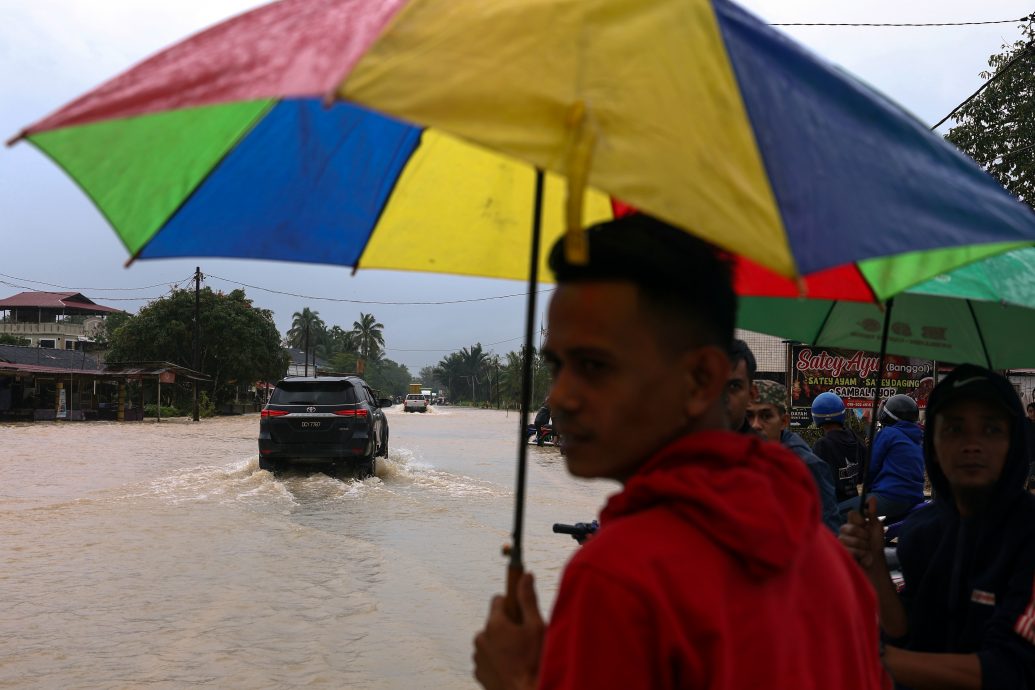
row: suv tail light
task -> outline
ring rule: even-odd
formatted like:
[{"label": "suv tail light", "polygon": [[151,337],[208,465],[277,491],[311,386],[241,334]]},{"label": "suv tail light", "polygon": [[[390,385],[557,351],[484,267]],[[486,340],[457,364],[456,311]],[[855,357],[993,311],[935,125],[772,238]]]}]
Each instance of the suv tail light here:
[{"label": "suv tail light", "polygon": [[335,411],[334,414],[338,416],[353,417],[369,417],[369,412],[365,409],[344,409]]},{"label": "suv tail light", "polygon": [[289,414],[287,411],[281,410],[275,410],[263,409],[260,414],[260,418],[276,417],[283,416]]}]

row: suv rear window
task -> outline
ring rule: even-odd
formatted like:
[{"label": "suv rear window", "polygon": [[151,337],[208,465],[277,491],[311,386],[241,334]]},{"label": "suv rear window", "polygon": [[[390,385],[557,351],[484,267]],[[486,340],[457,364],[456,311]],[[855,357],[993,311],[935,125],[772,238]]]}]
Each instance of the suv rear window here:
[{"label": "suv rear window", "polygon": [[344,381],[310,382],[281,382],[274,391],[269,403],[280,405],[337,405],[358,403],[358,399],[351,383]]}]

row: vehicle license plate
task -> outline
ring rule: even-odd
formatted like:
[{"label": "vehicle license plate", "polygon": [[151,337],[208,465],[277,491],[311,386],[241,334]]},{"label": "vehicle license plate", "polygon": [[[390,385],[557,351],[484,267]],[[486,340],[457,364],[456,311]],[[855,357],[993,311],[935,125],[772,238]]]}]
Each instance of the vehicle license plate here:
[{"label": "vehicle license plate", "polygon": [[301,424],[301,428],[306,429],[311,429],[318,428],[322,425],[320,421],[302,421]]}]

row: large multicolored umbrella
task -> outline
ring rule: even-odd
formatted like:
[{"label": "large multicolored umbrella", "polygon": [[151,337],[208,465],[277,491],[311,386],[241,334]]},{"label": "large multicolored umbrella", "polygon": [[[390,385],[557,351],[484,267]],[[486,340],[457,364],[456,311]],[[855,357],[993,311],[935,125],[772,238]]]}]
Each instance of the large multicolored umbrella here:
[{"label": "large multicolored umbrella", "polygon": [[[889,100],[819,59],[735,5],[721,0],[500,0],[283,0],[227,21],[167,49],[20,133],[67,171],[106,216],[134,258],[217,256],[284,260],[524,279],[526,274],[535,167],[575,179],[575,199],[586,181],[585,222],[610,215],[606,192],[786,276],[796,277],[874,257],[941,249],[941,261],[914,261],[907,271],[877,271],[865,276],[878,299],[966,261],[1035,239],[1035,217],[966,158]],[[561,180],[547,178],[543,245],[565,231]]]},{"label": "large multicolored umbrella", "polygon": [[[968,261],[1035,242],[1035,216],[966,158],[894,104],[724,0],[282,0],[211,28],[145,61],[20,133],[63,168],[104,213],[134,259],[208,256],[271,259],[534,280],[542,258],[533,219],[545,246],[568,229],[572,253],[579,250],[579,225],[611,215],[611,196],[686,229],[789,280],[790,288],[810,295],[818,284],[842,298],[850,285],[836,271],[849,271],[854,299],[880,298]],[[868,268],[859,261],[912,252],[899,263]],[[519,421],[519,497],[523,489],[524,425]],[[520,556],[520,498],[512,563]]]}]

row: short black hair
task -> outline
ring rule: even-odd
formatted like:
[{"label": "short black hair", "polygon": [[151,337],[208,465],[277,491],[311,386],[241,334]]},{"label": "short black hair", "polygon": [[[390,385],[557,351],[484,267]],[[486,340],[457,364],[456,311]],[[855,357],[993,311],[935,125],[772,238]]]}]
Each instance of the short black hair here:
[{"label": "short black hair", "polygon": [[1026,409],[1031,409],[1035,408],[1035,402],[1031,402],[1033,403],[1028,403]]},{"label": "short black hair", "polygon": [[638,213],[594,225],[586,230],[590,259],[583,265],[569,262],[565,254],[563,236],[554,244],[549,257],[549,265],[558,283],[622,280],[636,284],[645,300],[655,311],[664,328],[675,328],[680,345],[716,345],[728,352],[733,335],[737,301],[732,285],[732,272],[729,260],[714,247],[683,230],[646,215]]},{"label": "short black hair", "polygon": [[735,368],[740,361],[744,361],[746,366],[749,382],[753,382],[757,371],[757,363],[753,353],[745,341],[738,339],[733,339],[729,351],[730,358],[732,367]]}]

